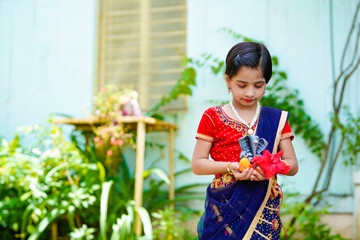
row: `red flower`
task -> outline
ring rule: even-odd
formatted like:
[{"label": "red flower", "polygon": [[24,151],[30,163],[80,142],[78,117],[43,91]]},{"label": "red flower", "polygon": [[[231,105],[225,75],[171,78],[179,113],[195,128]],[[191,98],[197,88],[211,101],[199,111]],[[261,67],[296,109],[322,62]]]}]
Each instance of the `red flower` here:
[{"label": "red flower", "polygon": [[108,150],[107,153],[107,155],[111,157],[113,155],[113,151],[112,150]]},{"label": "red flower", "polygon": [[261,168],[266,178],[269,179],[277,174],[282,174],[284,175],[288,173],[290,169],[289,165],[283,161],[281,161],[281,155],[284,153],[281,151],[275,154],[270,154],[268,150],[265,150],[261,156],[257,156],[252,159],[253,164],[252,165],[253,167],[257,165]]}]

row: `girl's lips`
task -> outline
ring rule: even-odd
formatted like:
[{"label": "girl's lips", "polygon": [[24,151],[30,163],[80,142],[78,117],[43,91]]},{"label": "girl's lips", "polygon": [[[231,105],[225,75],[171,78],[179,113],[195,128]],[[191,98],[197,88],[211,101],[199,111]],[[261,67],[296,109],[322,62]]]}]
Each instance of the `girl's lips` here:
[{"label": "girl's lips", "polygon": [[249,102],[249,103],[253,101],[254,100],[248,99],[243,99],[244,101]]}]

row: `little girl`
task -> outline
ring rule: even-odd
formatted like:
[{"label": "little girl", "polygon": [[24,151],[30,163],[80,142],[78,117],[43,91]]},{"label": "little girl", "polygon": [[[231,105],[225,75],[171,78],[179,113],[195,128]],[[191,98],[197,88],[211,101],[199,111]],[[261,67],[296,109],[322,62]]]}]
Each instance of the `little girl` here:
[{"label": "little girl", "polygon": [[[295,175],[298,170],[298,164],[292,142],[294,136],[287,121],[288,113],[274,108],[260,106],[259,101],[265,92],[266,86],[272,75],[272,63],[270,54],[264,45],[252,42],[241,42],[231,48],[226,58],[226,65],[225,76],[228,92],[232,94],[232,99],[227,105],[211,107],[205,111],[200,122],[196,136],[197,140],[192,159],[192,171],[198,175],[216,175],[207,189],[207,194],[204,213],[198,224],[199,239],[213,240],[228,239],[280,239],[281,225],[279,213],[282,194],[277,184],[276,175],[267,181],[260,167],[248,168],[241,172],[239,170],[239,163],[241,150],[238,139],[246,135],[255,135],[266,140],[269,144],[266,149],[274,154],[281,150],[283,151],[282,159],[290,168],[288,175]],[[213,160],[209,160],[209,154]]]}]

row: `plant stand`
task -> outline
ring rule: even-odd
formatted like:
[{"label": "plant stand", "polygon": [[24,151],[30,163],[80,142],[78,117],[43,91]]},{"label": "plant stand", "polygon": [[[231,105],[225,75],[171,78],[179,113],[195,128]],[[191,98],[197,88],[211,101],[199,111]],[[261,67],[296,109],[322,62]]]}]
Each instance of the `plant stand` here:
[{"label": "plant stand", "polygon": [[[123,116],[120,121],[130,129],[136,129],[136,154],[135,177],[135,186],[134,193],[135,207],[142,207],[143,197],[143,179],[145,155],[145,141],[147,132],[164,131],[169,132],[169,176],[170,180],[169,189],[169,199],[171,200],[175,198],[174,173],[174,131],[178,128],[176,125],[153,118],[144,116]],[[74,125],[76,130],[81,130],[85,133],[87,144],[90,139],[90,134],[96,126],[100,126],[103,122],[94,118],[79,119],[69,118],[56,118],[52,120],[54,124],[67,124]],[[137,235],[141,235],[142,229],[140,217],[136,216],[134,231]],[[170,206],[174,207],[173,202]]]}]

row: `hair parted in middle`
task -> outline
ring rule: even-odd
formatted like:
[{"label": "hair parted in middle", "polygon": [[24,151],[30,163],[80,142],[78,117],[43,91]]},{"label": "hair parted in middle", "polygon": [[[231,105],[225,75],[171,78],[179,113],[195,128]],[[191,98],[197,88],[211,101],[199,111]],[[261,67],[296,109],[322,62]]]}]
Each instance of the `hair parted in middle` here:
[{"label": "hair parted in middle", "polygon": [[271,56],[267,48],[263,44],[252,42],[240,42],[233,46],[229,51],[226,58],[226,68],[225,73],[230,79],[243,67],[248,67],[256,69],[258,68],[261,70],[266,83],[268,83],[272,75],[272,63]]}]

